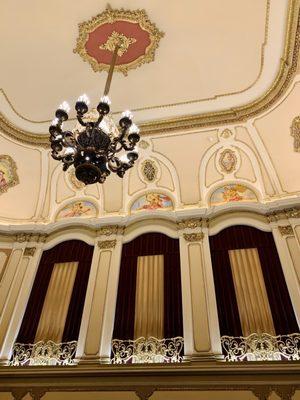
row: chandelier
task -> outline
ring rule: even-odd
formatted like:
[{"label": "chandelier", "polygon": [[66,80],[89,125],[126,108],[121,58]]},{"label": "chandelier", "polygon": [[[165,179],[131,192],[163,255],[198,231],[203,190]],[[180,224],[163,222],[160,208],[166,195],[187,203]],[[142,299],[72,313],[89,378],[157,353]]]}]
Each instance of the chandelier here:
[{"label": "chandelier", "polygon": [[122,42],[116,42],[105,86],[104,94],[97,106],[97,117],[95,121],[91,121],[85,117],[88,111],[89,100],[87,96],[83,95],[79,97],[75,105],[76,114],[80,129],[71,131],[63,129],[63,123],[68,120],[68,114],[70,110],[68,103],[63,102],[55,112],[55,118],[52,122],[49,128],[51,146],[52,150],[51,155],[56,160],[62,161],[64,172],[72,165],[74,165],[76,178],[86,184],[103,183],[112,171],[122,178],[127,170],[133,166],[138,157],[138,153],[134,151],[139,140],[140,140],[139,129],[132,121],[132,115],[130,111],[123,112],[117,129],[114,129],[104,122],[110,112],[110,101],[108,95],[118,52],[122,46]]}]

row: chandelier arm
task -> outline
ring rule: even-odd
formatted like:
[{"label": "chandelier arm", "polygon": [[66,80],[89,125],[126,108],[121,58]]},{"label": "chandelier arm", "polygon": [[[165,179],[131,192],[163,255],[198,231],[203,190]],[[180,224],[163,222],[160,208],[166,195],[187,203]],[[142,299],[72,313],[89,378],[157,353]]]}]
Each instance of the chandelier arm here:
[{"label": "chandelier arm", "polygon": [[112,58],[106,82],[104,92],[104,96],[107,96],[109,92],[111,84],[112,78],[112,77],[118,54],[117,54],[120,47],[120,44],[116,44]]},{"label": "chandelier arm", "polygon": [[83,115],[77,114],[77,119],[80,124],[81,125],[85,127],[87,126],[87,123],[83,121],[82,116]]}]

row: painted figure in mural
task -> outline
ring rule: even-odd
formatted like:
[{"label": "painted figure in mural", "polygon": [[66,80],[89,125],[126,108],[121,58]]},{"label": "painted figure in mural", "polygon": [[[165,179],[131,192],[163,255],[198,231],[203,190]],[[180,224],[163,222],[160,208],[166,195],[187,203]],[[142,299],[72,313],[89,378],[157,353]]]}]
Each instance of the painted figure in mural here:
[{"label": "painted figure in mural", "polygon": [[225,186],[224,189],[223,195],[224,201],[228,202],[231,201],[239,201],[243,200],[243,196],[242,193],[246,191],[247,188],[241,185],[234,185],[230,186]]},{"label": "painted figure in mural", "polygon": [[159,209],[164,207],[164,201],[169,201],[169,200],[168,196],[156,193],[148,193],[146,196],[146,198],[147,204],[144,204],[142,208],[144,209],[151,210]]},{"label": "painted figure in mural", "polygon": [[92,210],[90,208],[86,206],[81,202],[77,202],[73,204],[72,203],[71,209],[66,212],[63,216],[64,218],[69,217],[73,217],[80,216],[84,214],[88,213]]},{"label": "painted figure in mural", "polygon": [[7,186],[7,182],[6,180],[4,171],[0,170],[0,188],[3,188]]}]

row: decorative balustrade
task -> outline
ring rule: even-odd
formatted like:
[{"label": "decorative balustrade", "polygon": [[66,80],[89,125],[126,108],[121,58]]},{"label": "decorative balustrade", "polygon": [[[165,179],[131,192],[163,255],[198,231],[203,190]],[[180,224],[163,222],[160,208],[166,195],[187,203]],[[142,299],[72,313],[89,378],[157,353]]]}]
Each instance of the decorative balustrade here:
[{"label": "decorative balustrade", "polygon": [[246,337],[239,337],[225,336],[221,337],[222,350],[226,361],[259,361],[300,360],[300,334],[296,333],[287,335],[282,335],[274,336],[265,333],[261,334],[254,333]]},{"label": "decorative balustrade", "polygon": [[28,366],[37,365],[41,366],[58,365],[74,365],[74,359],[77,347],[77,341],[66,342],[62,343],[56,343],[52,341],[40,341],[33,344],[28,344],[16,343],[14,344],[12,357],[9,365],[14,366]]},{"label": "decorative balustrade", "polygon": [[154,337],[145,338],[141,337],[135,340],[126,340],[112,339],[112,352],[111,363],[114,364],[139,363],[175,363],[182,362],[183,358],[183,350],[184,342],[183,337],[179,337],[163,339],[158,339]]}]

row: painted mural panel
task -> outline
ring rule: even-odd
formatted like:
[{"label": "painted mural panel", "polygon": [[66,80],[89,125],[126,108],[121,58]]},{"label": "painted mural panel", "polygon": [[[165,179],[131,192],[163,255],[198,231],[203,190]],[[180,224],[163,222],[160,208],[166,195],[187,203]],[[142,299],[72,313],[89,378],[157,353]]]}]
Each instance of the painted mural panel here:
[{"label": "painted mural panel", "polygon": [[58,220],[60,219],[76,217],[96,217],[97,215],[97,210],[95,206],[92,202],[83,200],[84,201],[78,201],[71,203],[67,205],[61,210],[59,212],[56,219]]},{"label": "painted mural panel", "polygon": [[0,194],[6,192],[9,188],[14,186],[18,184],[19,182],[18,176],[17,173],[17,168],[15,163],[11,157],[7,155],[0,155]]},{"label": "painted mural panel", "polygon": [[231,202],[257,202],[257,198],[255,193],[247,187],[241,184],[228,184],[217,189],[212,193],[210,201],[210,205],[218,205]]},{"label": "painted mural panel", "polygon": [[172,210],[173,208],[173,203],[170,197],[161,193],[156,193],[150,192],[152,193],[147,193],[144,195],[140,197],[132,204],[131,209],[131,213],[134,213],[147,210],[147,211],[160,210]]}]

